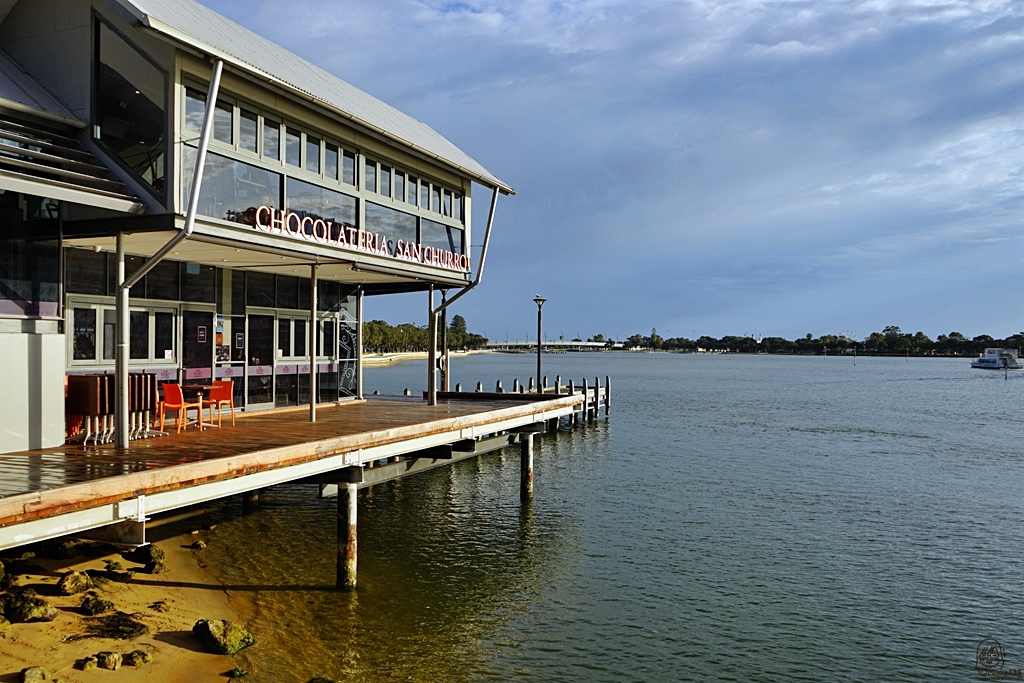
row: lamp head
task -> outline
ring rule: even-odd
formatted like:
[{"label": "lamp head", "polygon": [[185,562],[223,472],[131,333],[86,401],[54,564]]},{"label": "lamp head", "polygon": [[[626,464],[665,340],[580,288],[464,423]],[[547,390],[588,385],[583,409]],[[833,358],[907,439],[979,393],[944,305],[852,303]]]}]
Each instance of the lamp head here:
[{"label": "lamp head", "polygon": [[547,300],[543,298],[538,294],[533,300],[538,306],[539,309],[546,301]]}]

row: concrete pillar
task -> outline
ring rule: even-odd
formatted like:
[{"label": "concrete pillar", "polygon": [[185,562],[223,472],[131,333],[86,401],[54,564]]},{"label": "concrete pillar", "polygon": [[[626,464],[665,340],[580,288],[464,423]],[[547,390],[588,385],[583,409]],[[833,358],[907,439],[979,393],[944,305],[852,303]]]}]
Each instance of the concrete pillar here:
[{"label": "concrete pillar", "polygon": [[338,484],[338,530],[337,553],[337,589],[350,590],[356,588],[357,570],[357,483]]},{"label": "concrete pillar", "polygon": [[520,487],[521,500],[528,500],[532,498],[533,490],[533,440],[534,435],[531,433],[520,434],[521,456],[521,489]]},{"label": "concrete pillar", "polygon": [[309,418],[310,422],[316,422],[316,410],[318,399],[318,382],[317,349],[319,337],[319,326],[317,314],[318,305],[317,298],[317,264],[313,263],[310,267],[310,332],[308,341],[310,358],[309,373],[309,391],[310,395]]}]

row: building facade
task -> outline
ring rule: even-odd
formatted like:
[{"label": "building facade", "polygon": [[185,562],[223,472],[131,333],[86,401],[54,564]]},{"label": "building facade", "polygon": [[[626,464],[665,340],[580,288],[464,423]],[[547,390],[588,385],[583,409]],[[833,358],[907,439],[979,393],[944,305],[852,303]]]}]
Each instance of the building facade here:
[{"label": "building facade", "polygon": [[[120,321],[126,319],[128,370],[156,373],[162,382],[234,380],[235,404],[247,411],[309,403],[311,378],[319,402],[340,401],[360,396],[359,328],[363,296],[470,286],[474,264],[470,250],[472,185],[508,195],[512,190],[434,130],[191,0],[0,0],[0,374],[7,390],[0,397],[0,453],[58,445],[65,440],[64,390],[66,374],[114,373]],[[118,317],[116,297],[125,278],[144,266],[150,270],[129,289],[127,316]],[[184,239],[194,179],[202,176],[190,234]],[[208,119],[206,161],[198,177],[194,168]]]}]

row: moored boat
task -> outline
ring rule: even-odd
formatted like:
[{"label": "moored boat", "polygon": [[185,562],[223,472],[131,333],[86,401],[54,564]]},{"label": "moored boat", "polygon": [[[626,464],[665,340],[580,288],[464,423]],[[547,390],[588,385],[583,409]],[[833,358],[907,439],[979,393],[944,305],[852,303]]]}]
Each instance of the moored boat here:
[{"label": "moored boat", "polygon": [[984,353],[970,363],[972,368],[998,370],[1007,369],[1018,370],[1023,368],[1018,362],[1019,349],[1006,348],[986,348]]}]

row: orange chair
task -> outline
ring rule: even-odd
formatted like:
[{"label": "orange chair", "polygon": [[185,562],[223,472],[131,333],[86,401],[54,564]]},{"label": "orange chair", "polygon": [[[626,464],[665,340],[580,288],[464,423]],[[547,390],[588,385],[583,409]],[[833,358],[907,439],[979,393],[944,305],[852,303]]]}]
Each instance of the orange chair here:
[{"label": "orange chair", "polygon": [[222,408],[227,405],[230,409],[231,421],[232,426],[235,426],[235,421],[233,401],[233,380],[218,380],[213,382],[208,399],[203,399],[202,404],[210,407],[210,422],[213,423],[213,415],[214,407],[217,407],[217,422],[219,428],[221,424]]},{"label": "orange chair", "polygon": [[197,411],[197,425],[199,430],[203,431],[202,414],[202,406],[200,402],[190,403],[186,402],[180,384],[166,383],[162,385],[164,393],[164,400],[159,404],[160,424],[160,431],[164,431],[165,414],[166,410],[175,410],[175,425],[178,433],[187,425],[187,410],[194,407]]}]

